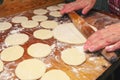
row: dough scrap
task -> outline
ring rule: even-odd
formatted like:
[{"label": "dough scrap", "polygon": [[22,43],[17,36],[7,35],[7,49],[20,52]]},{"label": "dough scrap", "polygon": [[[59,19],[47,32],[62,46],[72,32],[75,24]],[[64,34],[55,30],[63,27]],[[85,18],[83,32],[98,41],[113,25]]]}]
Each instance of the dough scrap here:
[{"label": "dough scrap", "polygon": [[63,50],[61,53],[61,58],[66,64],[71,65],[79,65],[83,63],[84,61],[85,63],[86,58],[85,53],[81,52],[79,49],[75,48],[70,48]]},{"label": "dough scrap", "polygon": [[3,69],[4,65],[2,61],[0,59],[0,72],[4,70]]},{"label": "dough scrap", "polygon": [[47,10],[52,11],[60,10],[60,7],[58,6],[54,6],[56,5],[47,7]]},{"label": "dough scrap", "polygon": [[46,69],[46,65],[41,61],[37,59],[28,59],[26,60],[25,60],[19,63],[16,68],[15,71],[16,76],[20,79],[25,80],[33,80],[38,79],[45,73]]},{"label": "dough scrap", "polygon": [[8,22],[0,22],[0,31],[3,31],[11,28],[12,26],[12,24]]},{"label": "dough scrap", "polygon": [[25,21],[28,21],[28,18],[24,16],[15,16],[17,17],[13,17],[12,20],[13,23],[21,23]]},{"label": "dough scrap", "polygon": [[56,21],[52,21],[48,20],[50,21],[44,21],[40,23],[40,27],[41,26],[44,28],[52,29],[58,26],[58,23]]},{"label": "dough scrap", "polygon": [[21,26],[24,28],[33,28],[38,26],[40,24],[36,21],[30,20],[29,21],[25,21],[21,23]]},{"label": "dough scrap", "polygon": [[59,11],[53,11],[49,13],[50,16],[57,17],[61,17],[62,16]]},{"label": "dough scrap", "polygon": [[34,14],[43,15],[47,13],[48,11],[45,9],[37,9],[33,11]]},{"label": "dough scrap", "polygon": [[41,30],[36,30],[33,34],[34,37],[38,39],[44,39],[42,40],[47,39],[54,37],[53,36],[53,32],[49,30],[43,29],[39,29]]},{"label": "dough scrap", "polygon": [[55,70],[51,70],[47,72],[42,76],[41,80],[70,80],[69,76],[63,71],[61,70],[53,69]]},{"label": "dough scrap", "polygon": [[41,43],[34,43],[36,44],[32,44],[32,45],[28,47],[27,51],[30,56],[35,57],[39,57],[37,58],[41,57],[45,57],[49,55],[51,51],[51,47],[49,45]]},{"label": "dough scrap", "polygon": [[85,43],[86,39],[85,38],[75,27],[72,23],[66,23],[64,24],[58,25],[53,31],[54,36],[53,34],[54,38],[55,38],[60,41],[63,42],[71,44],[81,44]]},{"label": "dough scrap", "polygon": [[16,33],[14,34],[8,35],[5,40],[5,44],[9,46],[12,45],[22,45],[23,44],[29,40],[29,36],[23,33]]},{"label": "dough scrap", "polygon": [[20,46],[11,46],[13,47],[9,47],[5,49],[1,52],[1,59],[4,61],[14,61],[22,57],[24,53],[24,49]]},{"label": "dough scrap", "polygon": [[35,15],[37,16],[33,16],[32,19],[34,21],[38,21],[39,22],[44,21],[48,19],[48,17],[43,15]]}]

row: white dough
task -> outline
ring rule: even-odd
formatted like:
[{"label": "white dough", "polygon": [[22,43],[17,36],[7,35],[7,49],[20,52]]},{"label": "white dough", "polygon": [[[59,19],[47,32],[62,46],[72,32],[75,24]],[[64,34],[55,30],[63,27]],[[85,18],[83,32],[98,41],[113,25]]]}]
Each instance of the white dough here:
[{"label": "white dough", "polygon": [[73,65],[79,65],[83,63],[86,59],[85,53],[81,52],[79,49],[75,48],[70,48],[63,50],[61,53],[61,58],[66,64]]},{"label": "white dough", "polygon": [[43,15],[35,15],[37,16],[33,16],[32,19],[32,20],[42,22],[40,21],[44,21],[48,19],[48,17]]},{"label": "white dough", "polygon": [[28,21],[28,18],[24,16],[15,16],[17,17],[13,17],[12,20],[13,23],[21,23],[25,21]]},{"label": "white dough", "polygon": [[67,43],[74,44],[81,44],[85,43],[86,39],[85,38],[75,27],[72,23],[64,23],[66,24],[62,24],[58,26],[53,30],[54,38],[55,38],[60,41]]},{"label": "white dough", "polygon": [[8,45],[21,45],[28,41],[29,40],[29,36],[23,33],[17,33],[9,35],[8,35],[5,40],[5,44]]},{"label": "white dough", "polygon": [[35,14],[42,15],[47,13],[48,11],[44,9],[37,9],[32,12]]},{"label": "white dough", "polygon": [[53,32],[49,30],[43,29],[39,29],[41,30],[36,30],[33,34],[34,37],[38,39],[48,39],[52,37],[53,37]]},{"label": "white dough", "polygon": [[60,10],[60,7],[58,6],[50,6],[46,8],[48,9],[46,10],[53,11]]},{"label": "white dough", "polygon": [[3,31],[11,28],[12,26],[12,24],[8,22],[0,22],[0,31]]},{"label": "white dough", "polygon": [[30,20],[29,21],[25,21],[21,23],[21,26],[25,28],[33,28],[38,26],[40,24],[36,21]]},{"label": "white dough", "polygon": [[21,80],[33,80],[38,79],[45,73],[46,69],[46,65],[41,61],[37,59],[29,59],[25,60],[19,63],[16,68],[15,71],[16,76]]},{"label": "white dough", "polygon": [[61,17],[62,16],[59,11],[53,11],[48,14],[54,17]]},{"label": "white dough", "polygon": [[51,70],[47,72],[42,76],[41,80],[70,80],[69,76],[63,71],[61,70],[54,69],[52,70]]},{"label": "white dough", "polygon": [[30,56],[35,57],[45,57],[49,55],[51,51],[51,47],[49,45],[41,43],[34,43],[36,44],[32,44],[32,45],[28,47],[27,51]]},{"label": "white dough", "polygon": [[40,23],[40,27],[41,26],[45,28],[52,29],[58,26],[58,23],[56,21],[52,21],[48,20],[50,21],[44,21]]},{"label": "white dough", "polygon": [[13,61],[18,59],[22,57],[24,53],[24,49],[20,46],[11,46],[13,47],[9,47],[5,49],[1,52],[1,59],[4,61]]},{"label": "white dough", "polygon": [[0,59],[0,72],[4,70],[3,69],[4,65],[2,61]]}]

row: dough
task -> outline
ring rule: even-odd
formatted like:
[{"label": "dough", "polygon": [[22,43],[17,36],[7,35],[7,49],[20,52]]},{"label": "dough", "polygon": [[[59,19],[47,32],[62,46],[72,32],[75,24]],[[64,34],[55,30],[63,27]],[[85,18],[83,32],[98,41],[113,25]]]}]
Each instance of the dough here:
[{"label": "dough", "polygon": [[25,21],[28,21],[28,18],[24,16],[15,16],[17,17],[13,17],[12,20],[13,23],[21,23]]},{"label": "dough", "polygon": [[18,59],[22,57],[24,53],[24,49],[20,46],[11,46],[13,47],[9,47],[5,49],[1,52],[1,59],[4,61],[13,61]]},{"label": "dough", "polygon": [[11,28],[12,26],[12,24],[8,22],[0,22],[0,31],[3,31]]},{"label": "dough", "polygon": [[48,19],[48,17],[47,16],[39,15],[35,15],[37,16],[33,16],[32,19],[32,20],[42,22],[40,21],[44,21]]},{"label": "dough", "polygon": [[44,9],[37,9],[32,12],[35,14],[42,15],[47,13],[48,11]]},{"label": "dough", "polygon": [[61,70],[57,70],[53,69],[55,70],[51,70],[47,72],[42,76],[41,80],[70,80],[69,76],[64,72]]},{"label": "dough", "polygon": [[75,44],[80,44],[85,43],[86,39],[85,38],[75,27],[72,23],[64,23],[66,24],[62,24],[58,26],[53,30],[54,38],[58,39],[58,40],[66,43]]},{"label": "dough", "polygon": [[28,47],[27,51],[30,56],[35,57],[45,57],[49,55],[51,51],[51,47],[49,45],[41,43],[34,43],[36,44],[32,44],[32,45]]},{"label": "dough", "polygon": [[48,14],[54,17],[61,17],[62,16],[59,11],[53,11]]},{"label": "dough", "polygon": [[46,8],[48,9],[46,10],[53,11],[60,10],[60,7],[58,6],[50,6]]},{"label": "dough", "polygon": [[65,4],[66,3],[62,3],[58,4],[59,7],[63,7]]},{"label": "dough", "polygon": [[36,21],[30,20],[29,21],[25,21],[21,23],[21,26],[25,28],[33,28],[38,26],[40,24]]},{"label": "dough", "polygon": [[41,22],[40,26],[44,27],[45,28],[52,29],[58,26],[58,23],[56,21],[52,21],[48,20],[50,21],[45,21]]},{"label": "dough", "polygon": [[29,36],[23,33],[17,33],[9,35],[8,35],[5,40],[5,44],[8,45],[21,45],[28,41],[29,40]]},{"label": "dough", "polygon": [[75,48],[70,48],[63,50],[61,53],[61,58],[66,64],[73,65],[79,65],[83,63],[86,59],[85,53],[81,52],[79,49]]},{"label": "dough", "polygon": [[20,79],[25,80],[31,80],[38,79],[45,73],[46,69],[46,65],[41,61],[37,59],[28,59],[26,60],[25,60],[19,63],[16,68],[15,71],[16,76]]},{"label": "dough", "polygon": [[33,34],[34,37],[38,39],[48,39],[52,37],[53,37],[53,32],[49,30],[43,29],[39,29],[41,30],[36,30]]},{"label": "dough", "polygon": [[0,72],[4,70],[3,69],[4,65],[2,61],[0,59]]}]

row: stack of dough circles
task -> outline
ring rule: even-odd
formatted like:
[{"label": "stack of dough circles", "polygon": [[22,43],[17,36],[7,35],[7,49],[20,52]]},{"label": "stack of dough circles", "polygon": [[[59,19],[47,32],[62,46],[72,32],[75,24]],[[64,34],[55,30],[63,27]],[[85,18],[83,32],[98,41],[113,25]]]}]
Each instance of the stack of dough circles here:
[{"label": "stack of dough circles", "polygon": [[83,63],[86,59],[85,53],[80,52],[79,49],[75,48],[70,48],[63,50],[61,53],[61,58],[66,64],[71,65],[79,65]]},{"label": "stack of dough circles", "polygon": [[0,22],[0,31],[3,31],[11,28],[12,26],[12,24],[8,22]]},{"label": "stack of dough circles", "polygon": [[52,29],[58,26],[58,23],[56,21],[52,21],[48,20],[49,21],[44,21],[40,23],[40,27],[41,26],[44,28]]},{"label": "stack of dough circles", "polygon": [[28,18],[24,16],[15,16],[17,17],[13,17],[12,20],[13,23],[21,23],[25,21],[28,21]]},{"label": "stack of dough circles", "polygon": [[63,71],[61,70],[54,69],[52,70],[51,70],[47,72],[42,76],[41,80],[70,80],[69,76]]},{"label": "stack of dough circles", "polygon": [[28,41],[29,40],[29,36],[23,33],[17,33],[9,35],[8,35],[5,40],[5,44],[8,45],[21,45]]},{"label": "stack of dough circles", "polygon": [[2,61],[0,59],[0,72],[4,70],[3,69],[4,65]]},{"label": "stack of dough circles", "polygon": [[38,79],[45,73],[46,69],[46,65],[41,61],[37,59],[28,59],[26,60],[25,60],[19,63],[16,68],[15,71],[16,76],[20,79],[23,80],[33,80]]},{"label": "stack of dough circles", "polygon": [[52,37],[53,37],[53,32],[51,30],[41,29],[40,30],[36,30],[33,34],[34,37],[38,39],[48,39]]},{"label": "stack of dough circles", "polygon": [[34,21],[38,21],[39,22],[44,21],[48,19],[48,17],[43,15],[36,15],[32,17],[33,22]]},{"label": "stack of dough circles", "polygon": [[44,9],[37,9],[33,11],[34,14],[43,15],[47,13],[48,11]]},{"label": "stack of dough circles", "polygon": [[21,23],[21,26],[24,28],[33,28],[38,26],[40,24],[36,21],[30,20],[29,21],[25,21]]},{"label": "stack of dough circles", "polygon": [[24,53],[24,49],[20,46],[13,46],[9,47],[5,49],[1,52],[1,59],[4,61],[13,61],[18,59],[22,57]]},{"label": "stack of dough circles", "polygon": [[35,57],[45,57],[49,55],[51,51],[51,47],[47,44],[39,43],[34,43],[36,44],[32,44],[32,45],[28,47],[27,51],[30,56]]},{"label": "stack of dough circles", "polygon": [[46,8],[48,9],[46,10],[53,11],[60,10],[60,7],[58,6],[50,6]]},{"label": "stack of dough circles", "polygon": [[59,25],[55,28],[54,27],[53,34],[54,38],[55,38],[60,41],[63,42],[71,44],[81,44],[85,43],[86,39],[85,38],[75,27],[72,23],[67,23]]},{"label": "stack of dough circles", "polygon": [[57,17],[61,17],[62,16],[59,11],[53,11],[49,13],[50,16]]}]

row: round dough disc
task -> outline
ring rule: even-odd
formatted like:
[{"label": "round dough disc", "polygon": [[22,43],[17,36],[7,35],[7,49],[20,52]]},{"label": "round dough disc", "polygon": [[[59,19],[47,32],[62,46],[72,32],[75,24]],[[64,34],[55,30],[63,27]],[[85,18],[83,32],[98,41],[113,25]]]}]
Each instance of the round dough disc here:
[{"label": "round dough disc", "polygon": [[58,23],[55,21],[44,21],[42,22],[41,22],[40,26],[41,26],[45,28],[51,29],[52,27],[52,29],[58,26]]},{"label": "round dough disc", "polygon": [[50,6],[46,8],[48,9],[46,10],[53,11],[60,10],[60,7],[58,6]]},{"label": "round dough disc", "polygon": [[24,16],[15,16],[17,17],[13,17],[12,20],[13,23],[21,23],[25,21],[28,21],[28,18]]},{"label": "round dough disc", "polygon": [[48,17],[47,16],[39,15],[35,15],[37,16],[33,16],[32,19],[32,20],[42,22],[40,21],[44,21],[48,19]]},{"label": "round dough disc", "polygon": [[83,63],[86,59],[85,53],[80,52],[77,48],[70,48],[63,50],[61,53],[61,58],[66,64],[73,65],[79,65]]},{"label": "round dough disc", "polygon": [[4,65],[2,61],[0,59],[0,72],[4,70],[3,69]]},{"label": "round dough disc", "polygon": [[28,41],[29,37],[28,35],[21,33],[14,33],[16,34],[12,34],[6,37],[5,42],[5,44],[10,45],[20,45],[21,43],[21,45]]},{"label": "round dough disc", "polygon": [[28,20],[30,21],[25,21],[21,23],[21,26],[25,28],[33,28],[38,26],[40,24],[36,21]]},{"label": "round dough disc", "polygon": [[39,29],[41,30],[36,30],[33,34],[34,37],[38,39],[48,39],[52,37],[53,36],[53,32],[49,30],[43,29]]},{"label": "round dough disc", "polygon": [[48,14],[54,17],[61,17],[62,16],[59,11],[53,11]]},{"label": "round dough disc", "polygon": [[53,30],[54,38],[58,39],[60,41],[72,44],[80,44],[85,43],[86,39],[85,38],[75,27],[72,23],[64,23],[66,24],[62,24],[58,26]]},{"label": "round dough disc", "polygon": [[18,59],[22,57],[24,53],[24,49],[20,46],[11,46],[13,47],[9,47],[5,49],[1,52],[1,59],[4,61],[13,61]]},{"label": "round dough disc", "polygon": [[51,70],[47,72],[42,76],[41,80],[70,80],[69,76],[63,71],[61,70]]},{"label": "round dough disc", "polygon": [[16,68],[15,71],[16,76],[20,79],[25,80],[31,80],[38,79],[45,73],[46,69],[46,65],[41,61],[37,59],[28,59],[26,60],[25,60],[19,63]]},{"label": "round dough disc", "polygon": [[51,51],[51,47],[49,45],[41,43],[34,43],[36,44],[32,44],[32,45],[28,47],[27,51],[30,56],[35,57],[45,57],[49,55]]},{"label": "round dough disc", "polygon": [[8,29],[12,27],[12,24],[8,22],[0,22],[0,31],[3,31]]},{"label": "round dough disc", "polygon": [[48,11],[44,9],[37,9],[32,12],[35,14],[42,15],[47,13]]}]

